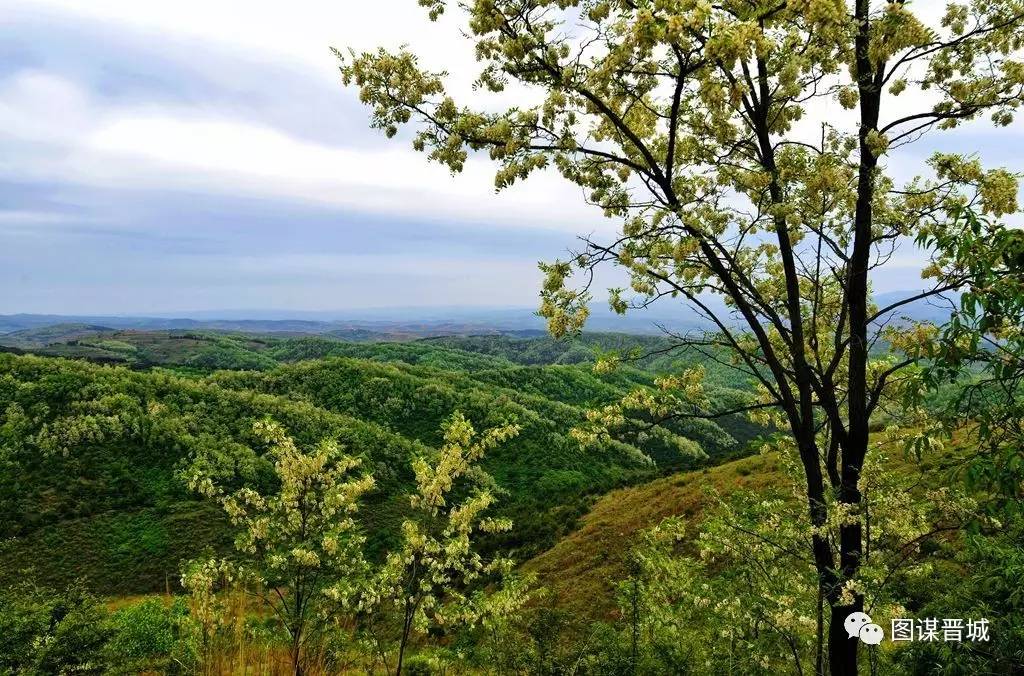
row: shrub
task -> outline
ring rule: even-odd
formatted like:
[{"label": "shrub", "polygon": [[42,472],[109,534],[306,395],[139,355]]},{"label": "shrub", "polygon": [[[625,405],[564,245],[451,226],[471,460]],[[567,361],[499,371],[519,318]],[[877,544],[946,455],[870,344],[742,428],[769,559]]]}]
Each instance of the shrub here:
[{"label": "shrub", "polygon": [[183,632],[183,624],[187,617],[187,607],[183,599],[177,598],[172,605],[167,605],[158,598],[148,598],[140,603],[122,608],[115,612],[110,621],[112,636],[105,649],[106,660],[114,673],[136,673],[156,670],[165,672],[174,669],[177,655]]},{"label": "shrub", "polygon": [[0,603],[0,671],[19,673],[77,673],[81,674],[102,673],[105,669],[103,649],[111,634],[108,611],[95,597],[88,593],[79,582],[59,593],[29,584],[5,591]]}]

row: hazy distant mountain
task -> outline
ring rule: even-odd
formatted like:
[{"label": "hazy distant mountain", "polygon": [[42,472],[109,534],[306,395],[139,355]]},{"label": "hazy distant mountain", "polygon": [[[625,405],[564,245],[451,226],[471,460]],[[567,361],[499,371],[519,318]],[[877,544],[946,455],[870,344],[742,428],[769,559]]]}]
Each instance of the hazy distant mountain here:
[{"label": "hazy distant mountain", "polygon": [[[0,315],[0,338],[30,339],[26,332],[56,326],[74,328],[90,325],[103,329],[169,330],[214,330],[253,333],[324,334],[367,340],[370,334],[406,334],[412,337],[498,333],[521,335],[542,334],[545,330],[545,320],[537,316],[532,308],[387,308],[341,312],[303,312],[264,310],[184,313],[178,317],[136,316],[113,316],[17,315]],[[620,317],[605,309],[595,308],[588,326],[590,330],[645,334],[660,333],[659,324],[681,332],[704,325],[684,307],[672,314],[655,316],[651,313],[638,313]],[[45,331],[38,337],[45,338],[51,332]]]},{"label": "hazy distant mountain", "polygon": [[[915,321],[930,321],[938,324],[942,324],[949,320],[951,313],[959,306],[959,294],[951,293],[940,296],[916,300],[893,309],[880,319],[887,319],[891,322],[897,322],[904,319]],[[902,291],[878,294],[873,299],[881,310],[893,304],[914,296],[916,292]]]},{"label": "hazy distant mountain", "polygon": [[[0,315],[0,343],[9,344],[67,339],[77,331],[124,329],[149,330],[214,330],[249,333],[328,334],[341,338],[359,340],[496,333],[525,336],[542,334],[545,329],[545,321],[536,315],[534,308],[440,306],[413,308],[373,308],[338,311],[304,311],[261,309],[183,312],[173,316],[83,316],[26,314]],[[587,330],[641,334],[660,334],[663,327],[677,333],[706,329],[710,324],[682,303],[663,303],[652,309],[630,312],[623,316],[613,314],[605,304],[593,304]],[[949,318],[951,303],[932,299],[915,301],[892,311],[893,322],[904,318],[942,322]],[[878,295],[875,300],[881,308],[915,293],[911,292],[891,292]],[[714,302],[710,307],[724,313],[724,305]],[[55,327],[31,336],[32,330]]]}]

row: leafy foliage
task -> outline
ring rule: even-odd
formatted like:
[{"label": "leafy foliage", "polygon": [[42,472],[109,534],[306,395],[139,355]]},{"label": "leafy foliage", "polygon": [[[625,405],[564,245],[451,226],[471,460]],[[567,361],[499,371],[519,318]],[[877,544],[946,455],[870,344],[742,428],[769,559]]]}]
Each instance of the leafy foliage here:
[{"label": "leafy foliage", "polygon": [[959,275],[971,280],[961,297],[959,309],[943,329],[925,378],[926,385],[934,390],[953,380],[968,378],[967,384],[948,397],[941,421],[972,439],[978,450],[968,468],[967,478],[974,486],[993,491],[991,506],[997,511],[1018,511],[1024,501],[1024,405],[1024,235],[1020,230],[1006,227],[981,217],[971,209],[965,209],[960,218],[947,228],[935,228],[921,236],[921,241],[935,246],[941,253],[940,260],[931,273],[946,281]]},{"label": "leafy foliage", "polygon": [[0,668],[6,673],[102,673],[104,669],[103,650],[111,632],[105,607],[79,585],[70,586],[61,594],[27,585],[0,596]]},{"label": "leafy foliage", "polygon": [[[300,451],[281,427],[268,420],[254,424],[255,436],[270,446],[265,456],[274,463],[275,487],[271,494],[262,494],[249,485],[228,494],[214,482],[209,463],[198,457],[188,470],[189,487],[210,498],[218,499],[237,531],[235,547],[244,563],[237,574],[276,615],[289,635],[293,665],[299,670],[305,642],[316,639],[309,636],[310,619],[323,615],[324,586],[340,580],[350,584],[333,588],[339,600],[346,603],[355,592],[349,580],[364,574],[363,552],[365,541],[353,516],[361,496],[374,486],[372,477],[352,475],[360,460],[343,454],[335,441],[323,440],[310,452]],[[206,573],[212,566],[192,566],[182,578],[186,589],[208,591],[211,581]],[[226,564],[220,564],[221,574],[230,574]]]},{"label": "leafy foliage", "polygon": [[[361,496],[373,486],[373,477],[352,473],[359,461],[341,453],[336,443],[325,439],[309,451],[301,451],[279,425],[268,421],[256,423],[257,434],[269,444],[277,481],[274,487],[261,493],[249,485],[229,494],[218,486],[208,464],[196,463],[190,469],[190,486],[204,494],[218,499],[236,528],[237,564],[215,559],[187,564],[181,583],[191,594],[192,615],[199,631],[201,668],[210,672],[225,627],[231,623],[231,603],[238,588],[259,599],[263,607],[271,609],[278,629],[286,634],[294,673],[306,673],[312,656],[330,650],[330,639],[338,637],[340,617],[358,618],[369,633],[383,666],[390,671],[389,652],[398,652],[394,672],[401,675],[409,638],[430,628],[449,631],[463,625],[501,621],[517,611],[528,598],[523,584],[512,576],[514,561],[501,555],[486,561],[475,548],[480,534],[511,529],[510,521],[482,516],[495,499],[486,486],[491,479],[477,470],[476,464],[486,451],[517,435],[517,426],[507,425],[486,431],[480,437],[458,412],[443,426],[444,442],[435,458],[414,458],[416,489],[409,502],[419,517],[403,521],[400,547],[389,553],[375,571],[364,557],[364,539],[354,518]],[[463,501],[449,504],[462,486],[469,492]]]},{"label": "leafy foliage", "polygon": [[[485,453],[517,435],[520,430],[513,424],[490,429],[478,437],[470,423],[458,412],[442,426],[445,439],[435,459],[415,459],[416,491],[410,498],[415,517],[402,522],[402,545],[388,555],[371,582],[361,604],[372,611],[368,629],[378,647],[388,645],[387,639],[381,637],[381,626],[392,614],[398,618],[396,674],[402,672],[406,648],[414,631],[422,634],[432,629],[444,632],[463,626],[481,623],[486,627],[507,621],[528,601],[527,583],[513,574],[515,561],[504,555],[484,559],[475,545],[481,534],[509,531],[513,524],[508,520],[482,516],[496,499],[488,486],[490,478],[475,471],[477,463]],[[452,499],[460,493],[466,494],[460,503]]]}]

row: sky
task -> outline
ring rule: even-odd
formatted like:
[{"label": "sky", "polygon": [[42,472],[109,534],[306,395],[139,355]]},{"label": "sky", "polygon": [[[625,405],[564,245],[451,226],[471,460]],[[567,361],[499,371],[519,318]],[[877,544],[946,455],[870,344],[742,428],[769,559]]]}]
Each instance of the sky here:
[{"label": "sky", "polygon": [[[562,256],[580,233],[612,234],[615,225],[583,202],[581,190],[547,173],[495,195],[492,169],[484,158],[471,159],[465,172],[454,177],[400,140],[389,140],[368,127],[368,111],[341,82],[330,46],[360,50],[409,45],[427,69],[451,71],[449,84],[457,99],[469,97],[476,68],[470,42],[460,36],[456,12],[433,25],[413,0],[331,1],[189,0],[166,3],[131,1],[0,0],[0,313],[151,314],[228,309],[348,310],[367,307],[484,306],[535,306],[540,280],[536,262]],[[981,125],[958,136],[955,146],[980,151],[986,161],[1022,169],[1018,154]],[[877,282],[880,290],[906,288],[919,278],[920,257],[909,251]],[[488,105],[510,104],[520,92],[511,90]]]}]

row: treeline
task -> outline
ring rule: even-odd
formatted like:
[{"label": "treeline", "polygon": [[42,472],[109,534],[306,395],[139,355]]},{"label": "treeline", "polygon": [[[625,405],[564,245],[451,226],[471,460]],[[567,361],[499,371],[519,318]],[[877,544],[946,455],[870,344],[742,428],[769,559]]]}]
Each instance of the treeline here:
[{"label": "treeline", "polygon": [[[693,348],[680,347],[667,337],[604,333],[589,333],[557,339],[549,337],[519,338],[501,335],[451,336],[399,342],[358,342],[333,336],[288,337],[209,331],[116,331],[99,327],[66,325],[34,330],[28,338],[0,337],[0,341],[20,350],[43,355],[83,359],[100,363],[121,363],[139,368],[158,366],[183,369],[214,370],[266,370],[285,363],[329,357],[349,357],[382,361],[398,361],[448,370],[471,371],[506,368],[511,366],[588,365],[605,354],[616,353],[633,369],[649,373],[671,373],[696,364],[709,364],[709,380],[722,387],[747,388],[749,380]],[[728,357],[716,351],[714,358],[725,361]]]}]

